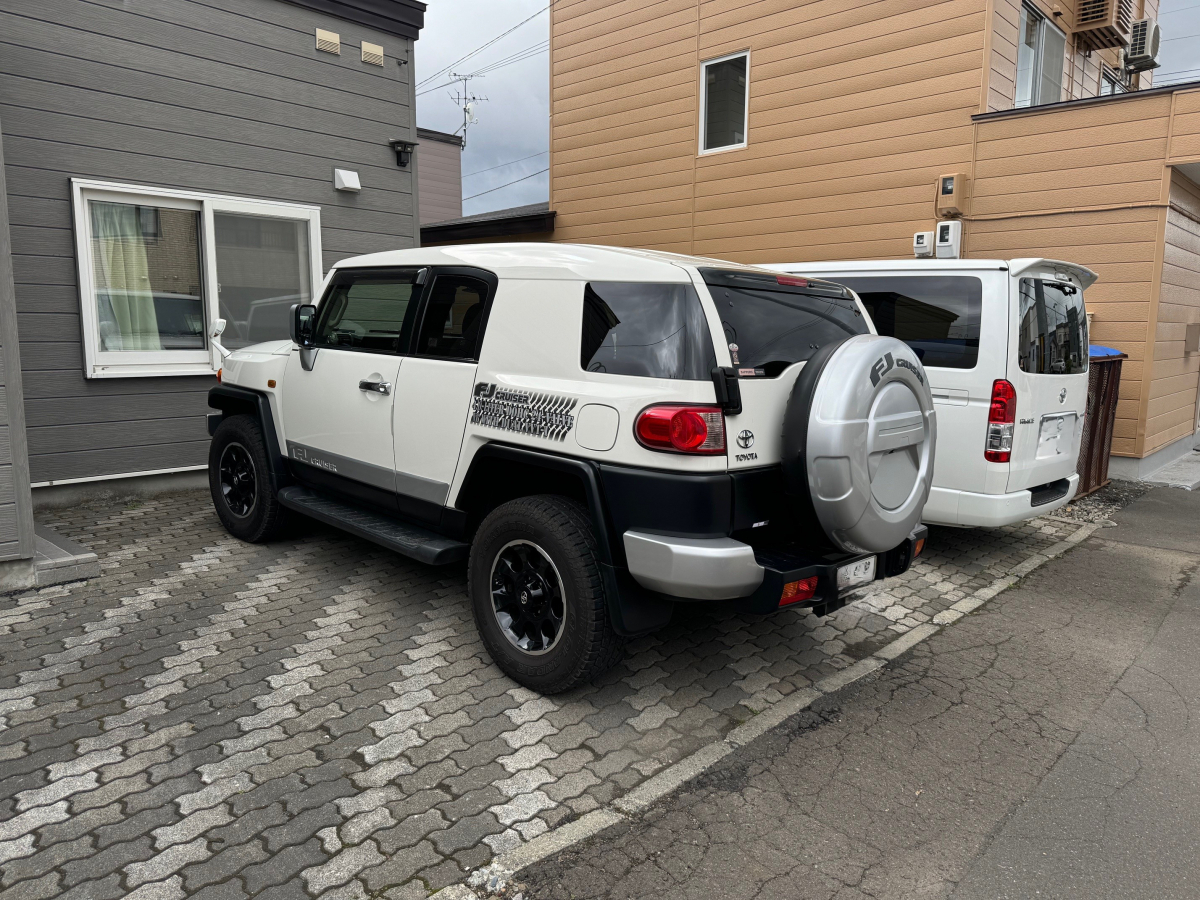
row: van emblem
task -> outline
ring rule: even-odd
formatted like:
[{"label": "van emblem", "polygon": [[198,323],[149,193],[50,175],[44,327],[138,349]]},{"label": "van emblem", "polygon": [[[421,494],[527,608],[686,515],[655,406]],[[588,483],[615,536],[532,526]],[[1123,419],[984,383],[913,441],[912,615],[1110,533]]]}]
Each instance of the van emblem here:
[{"label": "van emblem", "polygon": [[736,441],[739,447],[743,449],[748,449],[754,444],[754,435],[752,431],[748,430],[742,430],[737,436]]},{"label": "van emblem", "polygon": [[1059,400],[1060,404],[1065,402],[1068,392],[1066,388],[1060,389]]}]

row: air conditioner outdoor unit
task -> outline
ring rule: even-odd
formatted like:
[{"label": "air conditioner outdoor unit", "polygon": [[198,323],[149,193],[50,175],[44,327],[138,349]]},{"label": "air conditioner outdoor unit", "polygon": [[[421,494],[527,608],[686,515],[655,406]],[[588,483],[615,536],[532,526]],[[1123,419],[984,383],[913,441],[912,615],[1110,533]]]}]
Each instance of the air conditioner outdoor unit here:
[{"label": "air conditioner outdoor unit", "polygon": [[1133,0],[1079,0],[1075,21],[1075,32],[1079,42],[1084,49],[1094,50],[1129,46],[1133,20]]},{"label": "air conditioner outdoor unit", "polygon": [[1129,71],[1138,72],[1157,68],[1161,65],[1158,59],[1161,39],[1161,28],[1156,20],[1147,18],[1135,21],[1132,26],[1130,45],[1124,55],[1125,68]]}]

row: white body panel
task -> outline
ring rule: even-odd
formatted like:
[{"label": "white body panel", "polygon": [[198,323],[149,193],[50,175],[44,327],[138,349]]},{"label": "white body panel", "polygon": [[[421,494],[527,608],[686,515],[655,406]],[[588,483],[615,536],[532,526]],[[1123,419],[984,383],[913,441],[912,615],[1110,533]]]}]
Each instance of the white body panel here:
[{"label": "white body panel", "polygon": [[[981,336],[977,364],[971,369],[926,366],[938,416],[938,443],[932,488],[922,521],[953,526],[995,527],[1042,515],[1066,504],[1074,495],[1079,478],[1071,478],[1071,489],[1060,500],[1032,507],[1028,488],[1071,477],[1075,472],[1082,429],[1082,411],[1086,408],[1087,374],[1060,376],[1026,375],[1017,366],[1017,293],[1020,276],[1055,278],[1055,272],[1070,272],[1076,284],[1086,288],[1096,277],[1084,268],[1045,260],[936,260],[776,264],[765,268],[828,279],[938,275],[978,276],[982,282]],[[1011,463],[990,463],[983,455],[993,381],[1008,378],[1017,390],[1017,424]],[[1038,436],[1043,417],[1078,411],[1071,436],[1062,438],[1057,452],[1048,456],[1044,440],[1041,458],[1038,454]],[[1059,394],[1065,386],[1068,395],[1060,405]],[[1025,418],[1034,418],[1034,423],[1019,424]]]},{"label": "white body panel", "polygon": [[396,488],[399,492],[441,505],[445,504],[457,465],[476,375],[476,364],[467,362],[409,357],[403,360],[398,376],[394,396],[393,427],[395,450]]},{"label": "white body panel", "polygon": [[[284,376],[285,390],[282,395],[281,426],[289,456],[385,490],[394,490],[394,457],[392,433],[392,413],[394,390],[402,360],[396,356],[323,348],[316,352],[316,359],[312,371],[303,370],[299,350],[289,355]],[[385,382],[390,385],[388,395],[360,390],[359,381]]]}]

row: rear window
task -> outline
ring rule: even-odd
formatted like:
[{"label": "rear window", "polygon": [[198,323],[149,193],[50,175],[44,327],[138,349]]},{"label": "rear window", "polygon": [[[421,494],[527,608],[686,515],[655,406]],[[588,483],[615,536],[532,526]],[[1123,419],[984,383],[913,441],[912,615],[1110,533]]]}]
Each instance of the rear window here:
[{"label": "rear window", "polygon": [[907,343],[926,367],[970,369],[977,365],[982,304],[982,282],[977,276],[931,276],[838,277],[836,281],[849,287],[858,294],[871,317],[879,334],[895,337]]},{"label": "rear window", "polygon": [[1088,370],[1088,346],[1087,325],[1082,291],[1073,284],[1023,277],[1020,281],[1018,349],[1018,364],[1023,371],[1033,374],[1078,374]]},{"label": "rear window", "polygon": [[581,344],[581,366],[589,372],[684,380],[709,380],[716,362],[710,332],[697,294],[691,285],[639,283],[595,282],[585,286]]},{"label": "rear window", "polygon": [[734,366],[740,369],[754,369],[756,374],[775,377],[791,364],[809,359],[820,346],[854,335],[869,333],[867,322],[849,292],[839,285],[791,276],[779,276],[701,268],[701,274],[714,300]]}]

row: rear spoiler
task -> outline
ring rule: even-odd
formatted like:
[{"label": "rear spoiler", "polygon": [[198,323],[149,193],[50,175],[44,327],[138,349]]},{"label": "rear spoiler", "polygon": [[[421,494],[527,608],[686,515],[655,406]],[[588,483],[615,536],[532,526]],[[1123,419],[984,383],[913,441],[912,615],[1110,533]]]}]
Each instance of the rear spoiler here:
[{"label": "rear spoiler", "polygon": [[1042,258],[1022,258],[1008,261],[1011,275],[1016,277],[1035,268],[1050,269],[1075,276],[1085,290],[1092,286],[1099,278],[1097,273],[1081,265],[1064,261]]}]

